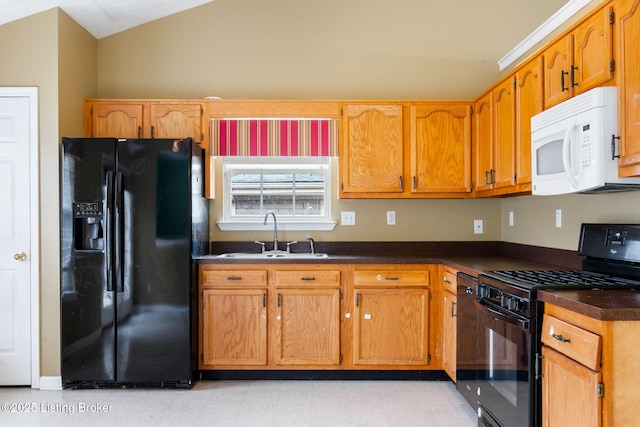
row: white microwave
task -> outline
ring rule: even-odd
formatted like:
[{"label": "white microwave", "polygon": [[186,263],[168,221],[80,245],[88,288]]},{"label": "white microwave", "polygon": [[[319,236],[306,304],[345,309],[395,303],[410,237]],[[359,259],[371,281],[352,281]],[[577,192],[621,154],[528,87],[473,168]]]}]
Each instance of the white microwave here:
[{"label": "white microwave", "polygon": [[555,195],[582,192],[587,193],[640,189],[640,178],[622,178],[618,177],[617,130],[617,87],[599,87],[574,97],[531,118],[532,142],[532,195]]}]

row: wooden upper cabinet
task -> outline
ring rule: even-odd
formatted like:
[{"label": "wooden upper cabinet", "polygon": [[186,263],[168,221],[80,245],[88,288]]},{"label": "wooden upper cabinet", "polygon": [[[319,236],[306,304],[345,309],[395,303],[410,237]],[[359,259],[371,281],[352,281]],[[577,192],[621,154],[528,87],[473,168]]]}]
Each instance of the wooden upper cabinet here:
[{"label": "wooden upper cabinet", "polygon": [[85,127],[84,132],[86,137],[145,138],[185,138],[190,137],[197,142],[204,142],[203,109],[203,103],[199,101],[155,100],[85,100]]},{"label": "wooden upper cabinet", "polygon": [[540,55],[520,68],[516,73],[516,173],[516,183],[518,186],[531,184],[532,175],[531,170],[532,166],[531,161],[531,118],[535,115],[543,111],[543,61]]},{"label": "wooden upper cabinet", "polygon": [[473,173],[476,192],[482,192],[492,190],[493,164],[493,92],[489,91],[475,102],[475,112],[473,146],[474,158]]},{"label": "wooden upper cabinet", "polygon": [[199,103],[152,103],[150,106],[150,138],[178,138],[191,137],[194,141],[199,142],[203,141],[202,119],[203,115],[203,106]]},{"label": "wooden upper cabinet", "polygon": [[587,17],[572,31],[549,46],[544,52],[544,63],[545,109],[555,105],[573,96],[608,82],[613,79],[613,41],[612,30],[614,19],[612,6],[605,6]]},{"label": "wooden upper cabinet", "polygon": [[573,53],[574,79],[574,94],[579,94],[610,81],[614,77],[613,52],[613,34],[614,14],[612,6],[606,6],[598,11],[583,22],[574,30]]},{"label": "wooden upper cabinet", "polygon": [[407,107],[409,112],[408,116],[410,137],[411,179],[411,193],[467,193],[471,191],[471,108],[469,104],[431,104]]},{"label": "wooden upper cabinet", "polygon": [[570,84],[569,71],[571,67],[572,37],[568,36],[557,41],[548,47],[544,52],[544,89],[545,99],[544,103],[546,108],[553,106],[569,98],[570,96]]},{"label": "wooden upper cabinet", "polygon": [[144,105],[137,103],[100,102],[98,103],[92,103],[85,112],[85,136],[92,137],[136,138],[142,137],[142,131],[144,124]]},{"label": "wooden upper cabinet", "polygon": [[515,185],[515,78],[511,77],[506,79],[493,90],[494,110],[494,162],[493,185],[495,189],[510,187]]},{"label": "wooden upper cabinet", "polygon": [[342,137],[339,153],[340,172],[341,180],[340,193],[402,193],[404,184],[403,179],[403,114],[402,105],[358,104],[347,104],[343,106],[342,127]]},{"label": "wooden upper cabinet", "polygon": [[640,100],[638,96],[640,92],[640,56],[638,52],[638,42],[640,38],[640,0],[617,0],[616,7],[617,14],[618,62],[618,83],[619,99],[618,110],[620,139],[619,146],[620,157],[619,162],[619,176],[640,176]]}]

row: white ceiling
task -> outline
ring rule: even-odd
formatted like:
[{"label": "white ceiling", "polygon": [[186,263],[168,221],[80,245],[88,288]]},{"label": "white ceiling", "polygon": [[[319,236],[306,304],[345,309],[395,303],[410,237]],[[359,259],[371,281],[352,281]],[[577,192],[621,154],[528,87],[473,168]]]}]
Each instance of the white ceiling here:
[{"label": "white ceiling", "polygon": [[98,39],[117,33],[148,22],[208,3],[214,0],[0,0],[0,25],[26,17],[55,7],[59,7]]}]

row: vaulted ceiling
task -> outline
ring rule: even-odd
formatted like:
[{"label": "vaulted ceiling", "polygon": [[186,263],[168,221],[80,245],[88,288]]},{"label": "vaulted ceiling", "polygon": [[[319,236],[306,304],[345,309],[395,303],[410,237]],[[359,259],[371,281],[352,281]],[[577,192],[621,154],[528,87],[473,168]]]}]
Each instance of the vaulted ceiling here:
[{"label": "vaulted ceiling", "polygon": [[78,23],[99,39],[157,19],[208,3],[214,0],[0,0],[0,25],[37,13],[56,7],[60,7]]}]

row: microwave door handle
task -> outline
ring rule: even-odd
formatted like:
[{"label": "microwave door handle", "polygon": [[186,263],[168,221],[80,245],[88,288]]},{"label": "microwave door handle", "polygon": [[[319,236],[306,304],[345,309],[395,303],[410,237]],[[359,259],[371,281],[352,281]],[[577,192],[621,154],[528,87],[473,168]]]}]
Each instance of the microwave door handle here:
[{"label": "microwave door handle", "polygon": [[575,189],[579,189],[579,184],[575,177],[573,176],[572,171],[572,160],[575,161],[575,159],[571,159],[569,155],[572,147],[572,137],[573,131],[576,126],[577,122],[577,118],[574,118],[565,133],[563,141],[563,164],[565,172],[570,183]]}]

